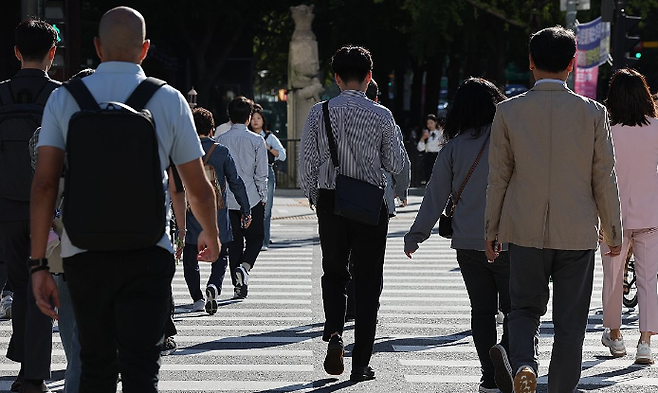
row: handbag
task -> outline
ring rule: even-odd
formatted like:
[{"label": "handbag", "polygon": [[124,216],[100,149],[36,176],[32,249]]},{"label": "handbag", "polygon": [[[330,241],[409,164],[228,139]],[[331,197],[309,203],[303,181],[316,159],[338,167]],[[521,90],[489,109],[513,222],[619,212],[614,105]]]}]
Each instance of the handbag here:
[{"label": "handbag", "polygon": [[[452,224],[452,217],[459,199],[469,179],[479,162],[487,145],[490,135],[489,133],[476,159],[472,165],[469,171],[453,201],[452,194],[449,198],[446,207],[450,204],[451,205],[448,214],[442,213],[439,219],[438,232],[440,236],[448,239],[452,238],[453,233]],[[447,212],[447,209],[443,210]]]},{"label": "handbag", "polygon": [[338,215],[363,224],[370,225],[378,225],[384,192],[383,188],[369,183],[340,173],[338,160],[336,143],[332,131],[328,108],[328,101],[325,101],[322,106],[325,126],[332,162],[337,172],[335,184],[335,197],[334,214]]}]

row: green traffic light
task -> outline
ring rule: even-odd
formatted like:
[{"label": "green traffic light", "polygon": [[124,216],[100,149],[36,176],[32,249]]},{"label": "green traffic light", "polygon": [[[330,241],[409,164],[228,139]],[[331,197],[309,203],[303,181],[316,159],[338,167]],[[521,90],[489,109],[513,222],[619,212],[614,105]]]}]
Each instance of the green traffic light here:
[{"label": "green traffic light", "polygon": [[61,30],[56,26],[58,25],[54,24],[52,26],[56,32],[57,34],[57,43],[60,43],[61,41]]},{"label": "green traffic light", "polygon": [[642,55],[639,51],[638,53],[635,54],[635,58],[638,59],[640,59]]}]

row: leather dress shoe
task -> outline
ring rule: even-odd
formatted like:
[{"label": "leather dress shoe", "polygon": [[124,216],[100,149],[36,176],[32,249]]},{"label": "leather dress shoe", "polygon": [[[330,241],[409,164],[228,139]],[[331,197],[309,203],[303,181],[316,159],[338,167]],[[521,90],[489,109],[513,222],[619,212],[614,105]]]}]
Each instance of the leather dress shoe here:
[{"label": "leather dress shoe", "polygon": [[375,379],[375,373],[371,366],[366,366],[364,367],[354,367],[351,372],[350,379],[353,382],[358,382]]},{"label": "leather dress shoe", "polygon": [[28,380],[24,379],[21,386],[20,391],[22,393],[51,393],[51,390],[47,386],[43,380]]}]

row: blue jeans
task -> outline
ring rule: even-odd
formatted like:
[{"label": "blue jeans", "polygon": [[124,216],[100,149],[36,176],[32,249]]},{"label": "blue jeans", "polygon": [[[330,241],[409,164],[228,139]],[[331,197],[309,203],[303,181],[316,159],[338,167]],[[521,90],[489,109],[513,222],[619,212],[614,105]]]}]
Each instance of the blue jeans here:
[{"label": "blue jeans", "polygon": [[273,166],[268,166],[268,192],[267,199],[265,207],[264,220],[264,233],[263,246],[268,247],[270,243],[270,232],[271,216],[273,204],[274,194],[276,186],[276,179],[275,172]]},{"label": "blue jeans", "polygon": [[[197,244],[186,244],[184,245],[183,257],[184,275],[187,286],[193,301],[202,300],[204,296],[200,288],[200,274],[199,263],[196,258],[197,254]],[[222,285],[228,263],[228,249],[223,243],[222,245],[218,259],[212,264],[210,276],[207,285],[214,284],[220,293],[222,289]]]},{"label": "blue jeans", "polygon": [[64,349],[67,361],[67,365],[65,377],[64,393],[77,393],[79,388],[81,368],[80,353],[80,346],[76,321],[71,298],[67,283],[64,278],[64,275],[61,274],[54,276],[57,284],[60,303],[58,310],[59,319],[58,322],[60,336]]}]

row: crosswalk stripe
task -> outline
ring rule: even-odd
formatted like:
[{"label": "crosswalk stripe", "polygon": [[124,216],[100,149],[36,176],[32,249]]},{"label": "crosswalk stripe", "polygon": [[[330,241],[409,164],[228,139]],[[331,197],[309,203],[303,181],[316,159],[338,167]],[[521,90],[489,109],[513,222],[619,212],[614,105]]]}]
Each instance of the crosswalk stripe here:
[{"label": "crosswalk stripe", "polygon": [[[579,386],[607,386],[611,385],[620,386],[658,386],[658,378],[643,377],[633,378],[627,378],[623,376],[599,377],[590,377],[586,376],[580,378]],[[445,375],[405,375],[405,381],[413,383],[452,383],[479,382],[479,376]],[[537,385],[546,385],[548,381],[547,376],[541,376],[537,378]]]}]

